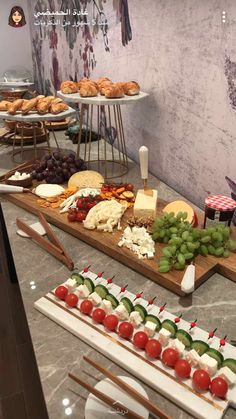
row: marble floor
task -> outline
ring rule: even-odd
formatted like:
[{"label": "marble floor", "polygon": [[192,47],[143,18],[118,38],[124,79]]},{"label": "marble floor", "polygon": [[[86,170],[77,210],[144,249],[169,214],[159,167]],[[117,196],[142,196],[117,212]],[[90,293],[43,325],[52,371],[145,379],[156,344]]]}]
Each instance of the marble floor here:
[{"label": "marble floor", "polygon": [[[50,419],[64,419],[68,417],[74,419],[83,418],[86,399],[88,392],[69,380],[68,375],[69,371],[83,378],[93,385],[103,377],[83,362],[82,356],[86,354],[108,368],[117,375],[130,375],[118,366],[34,309],[33,303],[47,292],[61,283],[69,276],[68,269],[30,240],[20,238],[16,233],[15,218],[22,217],[29,222],[36,220],[34,216],[8,202],[1,196],[1,201],[17,271],[26,313],[30,329],[46,402]],[[107,276],[116,275],[116,284],[123,285],[124,278],[128,279],[130,291],[134,292],[143,288],[150,295],[156,295],[159,302],[166,302],[169,311],[175,314],[183,313],[184,318],[189,321],[197,318],[200,327],[207,330],[217,327],[217,336],[227,335],[232,338],[236,339],[236,287],[235,283],[216,273],[190,296],[180,297],[163,288],[99,251],[53,226],[58,237],[70,254],[77,267],[82,268],[90,264],[95,272],[104,271]],[[150,398],[154,402],[174,419],[189,419],[190,415],[147,386],[142,383]],[[160,182],[154,177],[150,175],[150,186],[158,188],[160,198],[173,201],[179,194]],[[0,147],[0,171],[4,171],[12,166],[10,158],[11,148]],[[130,162],[130,169],[126,178],[140,188],[139,169],[135,163]],[[76,146],[64,138],[64,133],[58,135],[60,146],[66,149],[75,150]],[[236,417],[236,411],[229,408],[225,416],[226,419],[232,419]]]}]

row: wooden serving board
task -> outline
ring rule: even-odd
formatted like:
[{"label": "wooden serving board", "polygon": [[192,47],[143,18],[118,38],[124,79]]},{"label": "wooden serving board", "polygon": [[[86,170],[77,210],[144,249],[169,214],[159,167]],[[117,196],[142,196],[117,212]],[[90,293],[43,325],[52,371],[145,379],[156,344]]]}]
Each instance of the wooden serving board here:
[{"label": "wooden serving board", "polygon": [[[194,389],[191,378],[182,380],[177,378],[173,369],[164,366],[159,358],[154,360],[145,355],[145,351],[135,348],[131,341],[120,338],[116,332],[108,332],[103,325],[93,322],[89,316],[83,315],[77,307],[73,308],[69,308],[64,301],[58,300],[54,294],[54,289],[34,303],[36,309],[113,361],[146,383],[151,387],[189,412],[198,419],[219,419],[223,417],[226,411],[229,406],[236,408],[236,384],[228,390],[225,401],[214,396],[208,391],[200,393]],[[193,340],[200,339],[209,343],[210,347],[219,350],[220,339],[216,337],[208,341],[208,333],[196,326],[191,332]],[[149,314],[157,315],[161,321],[168,319],[174,321],[175,316],[165,311],[159,314],[160,307],[153,305],[148,311]],[[236,348],[227,343],[221,350],[224,359],[231,358],[236,359]],[[121,288],[114,284],[108,285],[109,293],[117,296]],[[180,328],[189,332],[189,323],[181,319]],[[97,285],[96,274],[89,272],[85,276],[90,278]],[[135,296],[127,291],[124,295],[134,301]],[[140,299],[136,302],[146,307],[147,301]],[[107,286],[106,279],[101,278],[98,282]],[[142,324],[137,330],[143,330]],[[191,377],[195,370],[192,369]],[[158,332],[155,336],[158,340]],[[187,352],[185,349],[183,358]]]},{"label": "wooden serving board", "polygon": [[[38,198],[32,194],[7,194],[6,197],[9,201],[18,206],[23,208],[28,211],[35,214],[40,210],[44,215],[47,221],[83,241],[103,252],[127,266],[142,274],[146,277],[172,291],[180,295],[185,295],[182,291],[180,286],[183,276],[183,271],[172,271],[166,274],[159,273],[157,270],[157,260],[161,254],[162,244],[156,244],[156,252],[154,260],[140,259],[130,250],[124,247],[120,248],[117,244],[123,232],[116,230],[112,233],[84,229],[83,224],[76,222],[69,222],[67,219],[67,214],[60,214],[59,209],[45,208],[40,207],[37,201]],[[217,258],[210,256],[205,257],[197,256],[195,260],[196,274],[195,289],[201,285],[205,281],[215,272],[219,272],[231,280],[236,281],[236,254],[232,252],[229,258]],[[122,230],[127,224],[126,220],[132,215],[132,209],[128,209],[125,213],[122,219]],[[167,202],[160,199],[158,201],[157,212],[160,214]],[[233,227],[235,236],[236,229]]]}]

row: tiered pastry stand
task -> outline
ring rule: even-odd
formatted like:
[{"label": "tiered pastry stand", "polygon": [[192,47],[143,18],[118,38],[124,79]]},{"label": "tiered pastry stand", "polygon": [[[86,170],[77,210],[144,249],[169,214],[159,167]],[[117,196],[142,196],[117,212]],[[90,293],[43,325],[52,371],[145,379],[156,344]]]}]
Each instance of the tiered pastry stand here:
[{"label": "tiered pastry stand", "polygon": [[[26,115],[22,115],[21,112],[14,114],[16,115],[11,115],[7,112],[0,112],[0,120],[9,120],[17,122],[29,123],[32,124],[33,132],[33,144],[34,156],[37,157],[37,149],[44,149],[51,150],[49,134],[48,130],[46,128],[46,121],[51,127],[51,129],[57,148],[60,148],[52,125],[52,121],[57,121],[65,118],[70,117],[75,115],[75,110],[71,108],[57,115],[52,114],[48,113],[44,115],[40,115],[33,111]],[[22,123],[20,146],[20,151],[15,151],[16,141],[16,125],[14,130],[13,141],[12,155],[13,161],[16,154],[21,154],[21,161],[23,160],[24,142],[24,133],[23,135],[24,128]],[[37,147],[37,142],[36,129],[38,121],[43,123],[43,129],[47,143],[47,147]],[[31,149],[27,148],[27,151]]]},{"label": "tiered pastry stand", "polygon": [[[147,93],[141,92],[137,95],[114,99],[108,99],[100,95],[96,97],[81,97],[79,93],[71,94],[64,94],[60,91],[56,94],[66,102],[81,104],[79,117],[80,125],[80,129],[78,137],[78,141],[77,156],[83,158],[86,162],[89,168],[91,168],[92,163],[96,163],[98,171],[103,172],[106,179],[109,179],[122,176],[128,172],[128,160],[121,109],[121,105],[135,103],[147,97]],[[97,131],[98,136],[97,149],[97,158],[93,160],[91,156],[92,140],[92,135],[93,125]],[[82,155],[81,149],[82,131],[85,127],[86,133],[84,143],[84,150]],[[111,152],[109,152],[105,136],[109,138]]]}]

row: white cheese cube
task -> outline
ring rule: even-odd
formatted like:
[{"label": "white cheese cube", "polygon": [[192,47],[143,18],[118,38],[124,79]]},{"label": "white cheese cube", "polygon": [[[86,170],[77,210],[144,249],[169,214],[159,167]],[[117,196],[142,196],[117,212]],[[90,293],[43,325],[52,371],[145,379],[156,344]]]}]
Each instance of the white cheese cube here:
[{"label": "white cheese cube", "polygon": [[81,284],[76,290],[75,293],[79,298],[87,298],[89,295],[90,294],[88,289],[86,285]]},{"label": "white cheese cube", "polygon": [[129,317],[129,319],[130,323],[135,327],[139,326],[142,322],[142,318],[140,314],[136,311],[132,311]]},{"label": "white cheese cube", "polygon": [[157,190],[152,190],[153,194],[152,196],[145,194],[145,190],[138,190],[135,201],[134,206],[134,216],[141,217],[150,217],[155,218],[156,216],[157,196],[158,195]]},{"label": "white cheese cube", "polygon": [[161,345],[165,347],[166,346],[168,345],[170,339],[171,333],[171,332],[164,328],[162,328],[159,333],[158,341],[159,340],[161,344]]},{"label": "white cheese cube", "polygon": [[180,355],[182,355],[184,351],[185,347],[185,346],[182,342],[181,343],[179,339],[175,339],[171,342],[170,346],[178,351]]},{"label": "white cheese cube", "polygon": [[110,301],[104,299],[104,301],[103,299],[101,303],[101,307],[106,313],[107,314],[111,314],[113,310],[112,305]]},{"label": "white cheese cube", "polygon": [[198,366],[200,359],[200,357],[198,353],[193,349],[191,350],[187,353],[185,357],[188,362],[189,362],[191,366],[196,367]]},{"label": "white cheese cube", "polygon": [[219,371],[218,376],[220,376],[226,380],[229,386],[234,386],[232,385],[236,384],[236,374],[231,371],[231,369],[227,367],[222,367]]},{"label": "white cheese cube", "polygon": [[65,283],[64,285],[68,288],[68,293],[73,293],[76,289],[78,284],[77,283],[75,279],[69,278]]},{"label": "white cheese cube", "polygon": [[155,333],[156,329],[156,325],[155,323],[151,321],[147,321],[145,324],[144,328],[144,332],[147,333],[148,337],[153,337]]},{"label": "white cheese cube", "polygon": [[218,364],[217,365],[217,361],[213,358],[206,354],[203,354],[200,358],[199,364],[200,368],[201,368],[208,372],[210,376],[212,376],[216,373]]},{"label": "white cheese cube", "polygon": [[88,298],[90,300],[91,300],[94,306],[98,306],[101,303],[102,299],[96,292],[94,292],[90,294]]},{"label": "white cheese cube", "polygon": [[115,313],[119,319],[120,320],[128,320],[129,318],[129,314],[124,305],[122,304],[124,303],[120,303],[116,309],[115,308]]}]

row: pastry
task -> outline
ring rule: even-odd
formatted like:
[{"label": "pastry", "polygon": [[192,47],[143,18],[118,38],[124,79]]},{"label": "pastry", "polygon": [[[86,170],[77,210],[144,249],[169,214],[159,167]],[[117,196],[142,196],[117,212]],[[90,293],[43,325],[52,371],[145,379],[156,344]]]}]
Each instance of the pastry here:
[{"label": "pastry", "polygon": [[85,85],[84,83],[80,89],[80,96],[83,97],[92,97],[97,96],[97,92],[98,93],[97,89],[94,85],[90,83],[86,83]]},{"label": "pastry", "polygon": [[27,113],[35,108],[37,104],[38,100],[37,98],[33,98],[33,99],[26,101],[25,100],[21,107],[21,110],[23,114],[27,114]]},{"label": "pastry", "polygon": [[107,77],[102,77],[100,78],[96,81],[96,82],[98,86],[104,82],[108,82],[106,81],[113,82]]},{"label": "pastry", "polygon": [[0,111],[6,111],[8,110],[8,106],[12,103],[11,102],[3,100],[3,101],[0,102]]},{"label": "pastry", "polygon": [[43,95],[39,95],[35,98],[38,100],[41,100],[42,99],[46,97]]},{"label": "pastry", "polygon": [[39,100],[36,106],[36,108],[39,114],[45,114],[49,112],[49,110],[52,100],[50,101],[45,99]]},{"label": "pastry", "polygon": [[53,99],[51,103],[52,104],[57,104],[63,102],[63,100],[61,98],[57,97]]},{"label": "pastry", "polygon": [[131,81],[124,84],[124,92],[125,94],[130,96],[139,94],[140,88],[139,84],[138,83],[134,81]]},{"label": "pastry", "polygon": [[62,102],[58,103],[55,103],[54,100],[51,104],[50,108],[50,112],[55,115],[65,111],[68,109],[68,105]]},{"label": "pastry", "polygon": [[11,114],[15,114],[21,107],[24,102],[24,100],[22,99],[16,99],[18,100],[14,100],[8,107],[8,113]]},{"label": "pastry", "polygon": [[124,96],[124,92],[123,89],[115,84],[113,84],[105,89],[105,97],[108,98],[122,98]]},{"label": "pastry", "polygon": [[105,95],[105,93],[106,89],[114,85],[113,84],[111,81],[105,81],[99,85],[99,91],[101,95]]},{"label": "pastry", "polygon": [[77,93],[78,91],[78,87],[76,82],[70,81],[64,81],[63,83],[62,81],[60,88],[62,93],[67,94]]}]

